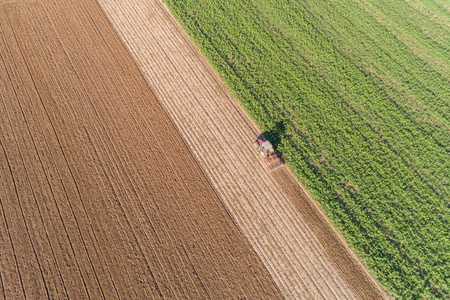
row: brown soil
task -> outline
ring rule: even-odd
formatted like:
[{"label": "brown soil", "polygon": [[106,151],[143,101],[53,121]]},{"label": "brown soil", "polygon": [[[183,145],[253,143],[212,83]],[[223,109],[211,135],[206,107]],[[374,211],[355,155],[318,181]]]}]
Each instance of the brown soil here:
[{"label": "brown soil", "polygon": [[150,299],[155,298],[224,299],[229,298],[276,299],[282,296],[248,242],[241,234],[150,89],[130,56],[95,2],[90,0],[24,1],[0,1],[0,298],[13,299],[71,298],[76,299]]},{"label": "brown soil", "polygon": [[272,177],[265,169],[258,154],[253,148],[252,144],[259,131],[224,85],[208,63],[172,16],[161,0],[142,1],[138,0],[98,0],[105,13],[133,56],[167,112],[176,126],[236,223],[251,243],[285,297],[291,299],[311,299],[382,298],[383,294],[359,261],[353,256],[343,240],[336,237],[334,229],[326,219],[319,218],[313,206],[299,206],[298,184],[290,174],[281,185],[277,186],[286,169],[277,170]]}]

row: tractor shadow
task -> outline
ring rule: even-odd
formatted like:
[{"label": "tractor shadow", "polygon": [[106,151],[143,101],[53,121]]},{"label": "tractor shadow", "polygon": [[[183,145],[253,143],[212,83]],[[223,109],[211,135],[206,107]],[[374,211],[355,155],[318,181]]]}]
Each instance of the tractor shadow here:
[{"label": "tractor shadow", "polygon": [[258,138],[262,136],[266,137],[272,144],[279,154],[279,156],[283,154],[279,152],[278,147],[281,141],[285,134],[286,129],[285,125],[283,121],[281,121],[276,123],[274,127],[270,130],[264,131]]}]

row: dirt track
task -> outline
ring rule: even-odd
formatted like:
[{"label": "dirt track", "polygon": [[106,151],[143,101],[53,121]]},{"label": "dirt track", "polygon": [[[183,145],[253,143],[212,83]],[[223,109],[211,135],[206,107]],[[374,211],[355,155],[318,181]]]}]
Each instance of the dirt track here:
[{"label": "dirt track", "polygon": [[[106,14],[153,87],[159,99],[174,122],[235,221],[249,240],[286,298],[330,299],[354,298],[379,299],[384,297],[383,293],[326,220],[317,208],[309,205],[300,206],[296,203],[302,196],[297,194],[299,186],[282,185],[283,193],[276,185],[280,175],[272,177],[265,171],[256,152],[251,145],[258,132],[255,125],[249,120],[214,72],[173,18],[161,0],[146,1],[138,0],[121,1],[117,0],[98,0]],[[288,172],[290,182],[297,183]],[[318,226],[313,232],[308,226]],[[317,228],[325,226],[323,230]],[[324,235],[318,237],[313,234]]]},{"label": "dirt track", "polygon": [[249,299],[280,298],[280,294],[260,260],[235,225],[174,127],[160,106],[131,58],[95,2],[87,0],[33,1],[0,1],[0,298],[13,299],[71,298],[76,299],[145,299],[160,298],[219,299],[245,297]]}]

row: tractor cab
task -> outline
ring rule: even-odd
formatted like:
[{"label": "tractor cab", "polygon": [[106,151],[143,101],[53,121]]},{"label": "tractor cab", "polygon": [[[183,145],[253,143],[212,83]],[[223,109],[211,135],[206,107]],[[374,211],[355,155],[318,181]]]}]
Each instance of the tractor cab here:
[{"label": "tractor cab", "polygon": [[271,172],[275,170],[284,166],[284,162],[283,162],[278,154],[275,150],[272,144],[262,133],[254,143],[255,148],[257,148],[260,152],[262,158],[268,170]]}]

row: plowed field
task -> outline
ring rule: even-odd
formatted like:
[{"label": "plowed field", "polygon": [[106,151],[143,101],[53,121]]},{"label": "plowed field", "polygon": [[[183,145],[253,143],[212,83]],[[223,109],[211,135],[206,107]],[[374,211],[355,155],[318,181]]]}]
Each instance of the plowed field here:
[{"label": "plowed field", "polygon": [[[98,0],[101,6],[154,89],[156,94],[221,198],[236,223],[249,240],[286,298],[291,299],[332,299],[357,298],[376,299],[383,298],[384,294],[322,214],[318,208],[310,206],[311,199],[302,198],[306,194],[298,194],[299,188],[295,180],[289,172],[273,177],[266,171],[252,144],[259,131],[246,115],[183,30],[160,0],[147,1],[139,0],[120,1],[116,0]],[[296,201],[308,201],[301,208]],[[317,226],[316,230],[310,230],[312,226]],[[282,184],[279,189],[277,182]]]},{"label": "plowed field", "polygon": [[[90,299],[215,298],[277,299],[281,297],[265,268],[247,241],[241,234],[162,108],[121,42],[95,2],[87,0],[31,1],[0,1],[0,298],[15,299],[36,299],[55,298]],[[237,193],[232,201],[238,206],[248,205]],[[321,268],[312,262],[311,268]]]}]

